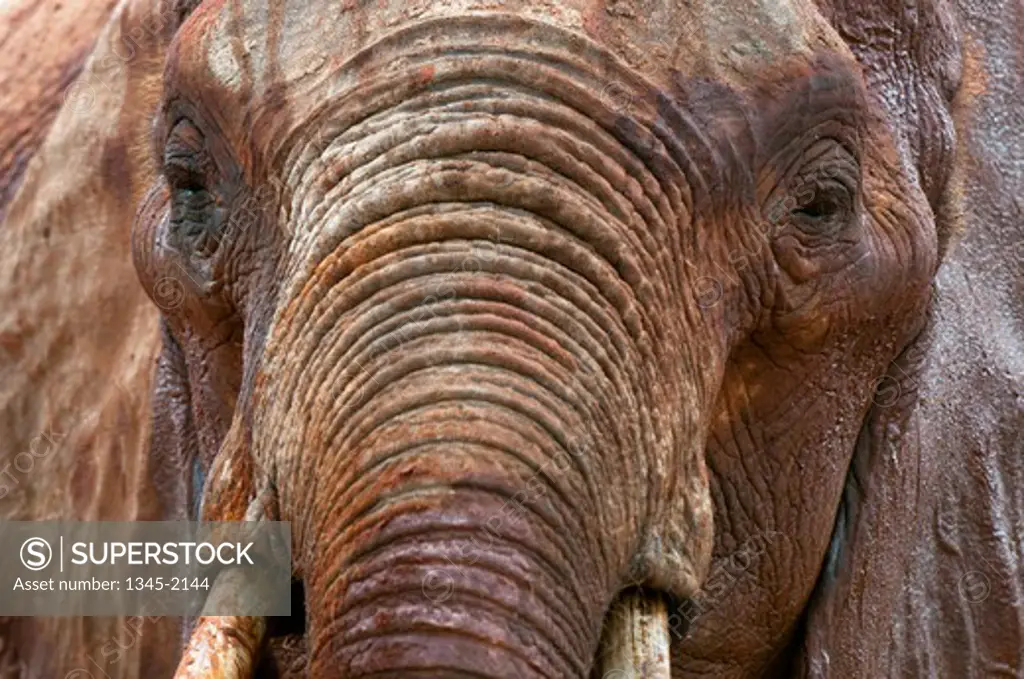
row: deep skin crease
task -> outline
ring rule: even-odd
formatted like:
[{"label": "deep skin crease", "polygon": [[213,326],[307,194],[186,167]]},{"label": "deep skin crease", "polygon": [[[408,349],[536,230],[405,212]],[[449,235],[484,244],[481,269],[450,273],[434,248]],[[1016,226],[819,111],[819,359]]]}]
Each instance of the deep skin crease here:
[{"label": "deep skin crease", "polygon": [[[471,7],[357,6],[335,9],[223,2],[200,6],[178,32],[169,55],[149,151],[160,169],[140,207],[133,233],[134,262],[142,285],[162,310],[151,453],[165,515],[239,518],[250,496],[269,483],[277,492],[276,512],[296,525],[297,572],[306,585],[308,638],[275,638],[264,671],[302,676],[351,676],[429,666],[492,676],[584,676],[596,652],[604,610],[620,588],[636,584],[672,595],[673,676],[967,676],[1021,672],[1020,516],[1020,430],[1019,262],[1021,157],[1000,130],[1022,118],[1008,66],[1017,50],[1011,9],[933,3],[910,12],[854,3],[635,7],[630,3],[507,5],[502,16],[465,18]],[[959,587],[966,572],[981,572],[989,594]],[[986,407],[964,413],[965,391],[983,395]]]}]

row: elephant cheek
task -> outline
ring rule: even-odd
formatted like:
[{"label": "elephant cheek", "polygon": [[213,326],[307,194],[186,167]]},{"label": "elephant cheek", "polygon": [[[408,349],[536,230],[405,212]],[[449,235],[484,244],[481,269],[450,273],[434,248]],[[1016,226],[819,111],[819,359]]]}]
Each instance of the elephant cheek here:
[{"label": "elephant cheek", "polygon": [[191,399],[185,362],[180,347],[165,329],[162,350],[158,360],[153,391],[153,427],[150,444],[149,461],[152,468],[151,476],[157,498],[160,504],[160,517],[165,520],[180,520],[197,516],[198,497],[203,483],[198,444],[192,413]]}]

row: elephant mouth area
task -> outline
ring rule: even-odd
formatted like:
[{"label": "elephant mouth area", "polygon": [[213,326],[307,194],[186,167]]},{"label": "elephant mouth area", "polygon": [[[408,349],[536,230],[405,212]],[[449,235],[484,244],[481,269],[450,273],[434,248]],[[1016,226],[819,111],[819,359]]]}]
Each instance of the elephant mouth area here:
[{"label": "elephant mouth area", "polygon": [[[671,679],[670,652],[672,638],[667,611],[668,598],[656,591],[630,588],[622,591],[610,608],[603,622],[601,639],[595,654],[591,676],[627,679],[643,677],[653,679]],[[307,676],[307,656],[308,642],[306,625],[305,590],[302,581],[295,580],[292,589],[292,615],[288,617],[272,617],[267,620],[266,644],[251,675],[242,673],[230,676],[240,678],[251,676],[257,679],[265,679]],[[671,629],[677,639],[684,630]]]},{"label": "elephant mouth area", "polygon": [[302,580],[296,578],[292,583],[290,616],[271,617],[267,618],[266,645],[259,657],[252,676],[258,679],[264,679],[305,676],[308,643],[305,586]]}]

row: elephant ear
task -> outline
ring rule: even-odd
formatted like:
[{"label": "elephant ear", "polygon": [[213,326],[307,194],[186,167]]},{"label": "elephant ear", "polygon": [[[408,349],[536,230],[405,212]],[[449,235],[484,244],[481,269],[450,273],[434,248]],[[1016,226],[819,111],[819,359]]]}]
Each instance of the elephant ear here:
[{"label": "elephant ear", "polygon": [[[852,47],[864,64],[866,77],[882,99],[897,87],[929,100],[941,90],[940,82],[926,79],[939,68],[895,60],[894,54],[925,54],[920,45],[900,45],[897,33],[907,42],[923,40],[909,21],[929,30],[958,23],[960,33],[947,38],[943,50],[959,44],[960,79],[957,91],[947,98],[959,150],[933,205],[943,259],[936,278],[928,325],[880,379],[851,464],[829,552],[806,616],[797,674],[801,676],[1020,676],[1024,669],[1020,650],[1024,645],[1024,521],[1024,449],[1020,433],[1024,428],[1024,368],[1019,347],[1024,346],[1024,225],[1024,151],[1018,133],[1024,126],[1024,100],[1018,95],[1022,78],[1024,17],[1017,2],[999,0],[979,3],[929,3],[918,13],[895,6],[887,17],[878,3],[858,4],[856,19],[835,17],[845,38],[864,37]],[[963,214],[963,233],[943,241],[943,218]],[[904,151],[926,171],[936,151],[916,152],[910,146]],[[923,133],[902,130],[908,141]],[[913,116],[895,124],[915,125]],[[863,17],[874,12],[873,24]]]},{"label": "elephant ear", "polygon": [[[0,45],[7,47],[0,55],[0,224],[22,180],[29,161],[42,143],[64,101],[62,95],[79,74],[99,32],[113,10],[116,0],[98,0],[65,8],[57,1],[11,0],[0,6]],[[52,44],[53,36],[60,36],[59,44]]]},{"label": "elephant ear", "polygon": [[[23,110],[52,118],[21,122],[39,136],[24,151],[14,194],[5,207],[0,242],[0,468],[17,470],[0,481],[0,519],[138,520],[156,518],[158,504],[151,481],[149,396],[160,342],[157,310],[138,284],[132,262],[129,237],[136,205],[158,170],[150,153],[149,130],[161,93],[165,51],[189,7],[177,1],[131,0],[106,4],[106,17],[98,16],[94,0],[19,3],[0,9],[9,22],[3,57],[4,89],[28,98]],[[84,668],[112,678],[171,675],[178,632],[174,619],[108,618],[20,618],[0,622],[0,643],[5,659],[32,677],[78,676]],[[7,62],[20,54],[35,64],[48,53],[59,66],[28,69]],[[37,13],[50,14],[44,33],[30,31]],[[54,68],[66,76],[59,86],[40,86]]]}]

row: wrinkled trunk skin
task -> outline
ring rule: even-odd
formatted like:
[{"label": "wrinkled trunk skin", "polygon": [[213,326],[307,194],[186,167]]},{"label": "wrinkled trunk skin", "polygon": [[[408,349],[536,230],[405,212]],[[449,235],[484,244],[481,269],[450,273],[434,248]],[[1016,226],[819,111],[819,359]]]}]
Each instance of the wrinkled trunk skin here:
[{"label": "wrinkled trunk skin", "polygon": [[[594,654],[602,614],[625,554],[602,552],[600,525],[636,525],[640,519],[622,507],[608,524],[595,522],[607,498],[597,494],[595,450],[617,450],[621,436],[611,407],[597,397],[596,361],[562,329],[572,322],[526,282],[497,282],[489,272],[502,270],[530,276],[526,256],[496,258],[488,264],[483,245],[447,243],[425,256],[400,255],[378,270],[391,284],[351,283],[350,299],[324,306],[314,332],[297,338],[312,354],[303,365],[308,381],[293,392],[295,416],[285,428],[302,430],[304,458],[284,461],[281,498],[286,514],[303,519],[296,527],[309,600],[312,676],[356,677],[389,671],[408,677],[413,670],[463,672],[496,677],[583,677]],[[599,462],[615,466],[619,479],[637,479],[642,475],[628,459],[605,454]],[[482,272],[453,274],[452,269],[472,255],[481,260]],[[432,287],[450,285],[455,294],[432,303],[422,301]],[[583,294],[563,281],[564,294]],[[600,491],[609,494],[628,492],[622,487]],[[423,229],[441,220],[429,215]]]},{"label": "wrinkled trunk skin", "polygon": [[[584,54],[573,68],[554,71],[539,62],[556,57],[510,60],[483,52],[491,36],[466,31],[477,53],[428,54],[429,69],[410,56],[401,73],[363,74],[362,88],[375,94],[347,99],[329,118],[340,122],[325,145],[293,148],[288,174],[299,182],[291,202],[293,243],[254,395],[253,455],[277,487],[282,518],[290,520],[307,596],[310,676],[355,678],[364,676],[585,677],[593,664],[606,608],[636,565],[655,583],[683,591],[696,587],[712,539],[705,479],[698,460],[700,422],[692,405],[706,388],[693,368],[701,360],[667,320],[686,317],[670,306],[676,273],[661,249],[677,246],[681,199],[647,169],[636,139],[613,135],[616,112],[594,97]],[[381,63],[392,63],[391,51],[416,43],[404,36],[379,48]],[[580,46],[558,45],[564,59]],[[510,27],[487,25],[493,35]]]},{"label": "wrinkled trunk skin", "polygon": [[[568,336],[540,313],[543,301],[524,284],[501,283],[484,273],[463,274],[451,283],[457,294],[421,309],[422,290],[443,282],[456,258],[483,254],[478,245],[449,245],[421,260],[401,256],[380,273],[404,279],[385,287],[367,286],[364,292],[388,297],[390,301],[352,304],[349,318],[335,316],[341,303],[324,308],[323,335],[305,367],[311,378],[303,399],[318,404],[300,416],[307,458],[284,470],[282,501],[287,513],[304,518],[297,528],[309,602],[313,676],[356,677],[388,671],[407,677],[412,670],[466,672],[495,677],[584,676],[593,654],[613,570],[624,554],[603,554],[596,517],[604,510],[594,488],[592,451],[613,446],[616,434],[610,412],[599,400],[581,396],[596,391],[593,378],[580,373],[586,354],[571,355]],[[624,460],[610,457],[624,480],[638,476]],[[435,266],[437,280],[409,278]],[[523,271],[525,262],[509,257],[502,264]],[[622,515],[616,522],[635,526],[639,517]]]}]

